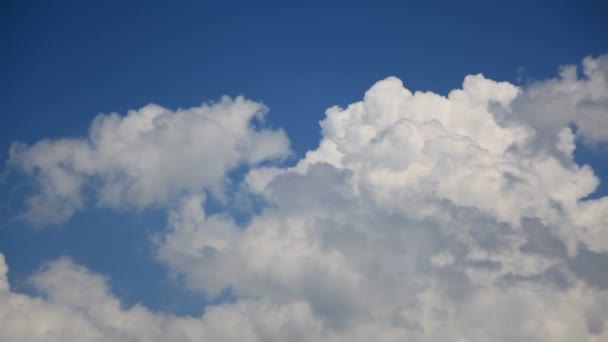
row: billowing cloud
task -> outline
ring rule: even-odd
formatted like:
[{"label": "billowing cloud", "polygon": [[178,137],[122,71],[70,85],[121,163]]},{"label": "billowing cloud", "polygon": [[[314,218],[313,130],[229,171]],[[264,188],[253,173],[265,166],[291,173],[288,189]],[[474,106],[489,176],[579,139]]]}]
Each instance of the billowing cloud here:
[{"label": "billowing cloud", "polygon": [[[574,162],[577,136],[588,142],[606,142],[604,128],[608,120],[607,56],[585,59],[581,78],[567,66],[560,77],[521,88],[506,82],[496,82],[479,75],[466,76],[462,87],[443,96],[429,92],[412,92],[393,76],[376,83],[360,101],[343,108],[329,108],[322,123],[322,138],[317,149],[310,151],[292,167],[251,167],[242,186],[266,207],[242,226],[226,213],[209,214],[203,209],[211,182],[198,182],[195,187],[173,186],[171,172],[153,179],[181,191],[160,197],[167,201],[179,198],[170,208],[168,229],[156,238],[159,260],[164,263],[193,290],[213,295],[229,287],[237,296],[236,302],[207,308],[205,316],[191,319],[155,314],[139,307],[124,310],[116,303],[110,316],[84,315],[95,329],[109,325],[112,332],[97,330],[97,336],[112,336],[111,340],[175,339],[171,326],[180,326],[186,340],[235,341],[439,341],[602,341],[608,339],[608,277],[604,276],[608,258],[608,198],[586,199],[600,183],[590,167]],[[46,296],[42,300],[26,297],[23,301],[51,305],[63,317],[73,310],[97,310],[97,303],[116,302],[99,277],[65,260],[60,260],[32,279]],[[14,152],[14,160],[36,160],[42,185],[56,167],[62,170],[54,186],[62,187],[72,175],[62,169],[65,162],[44,164],[44,154],[33,154],[36,145]],[[140,207],[161,200],[139,201],[123,196],[118,200],[104,194],[109,183],[95,188],[101,204],[115,208],[125,204]],[[283,156],[287,148],[267,149],[256,160]],[[94,278],[97,285],[83,285],[81,293],[91,292],[89,297],[78,298],[76,284],[87,284]],[[62,295],[57,284],[70,277],[71,290]],[[132,176],[135,182],[150,177],[146,168]],[[140,332],[150,320],[163,329]],[[215,183],[225,181],[227,166],[213,178]],[[270,131],[269,135],[288,146],[280,132]],[[8,297],[24,298],[1,286]],[[202,169],[182,172],[205,172],[205,163],[193,165]],[[95,168],[89,173],[98,177],[105,174]],[[149,148],[170,151],[163,144]],[[140,189],[125,187],[125,195]],[[132,170],[127,160],[121,170]],[[246,132],[253,130],[246,119]],[[66,273],[69,277],[51,276]]]},{"label": "billowing cloud", "polygon": [[266,109],[263,105],[240,97],[233,99],[225,97],[218,102],[182,110],[172,111],[157,105],[148,105],[123,117],[115,113],[98,116],[91,125],[88,138],[71,138],[39,141],[31,146],[16,143],[11,147],[9,165],[34,177],[37,184],[34,194],[27,199],[26,219],[36,224],[59,223],[65,221],[77,210],[86,206],[90,201],[99,206],[118,209],[131,208],[144,208],[151,205],[163,206],[184,194],[209,190],[220,192],[227,172],[241,164],[254,165],[264,160],[285,157],[289,152],[289,141],[282,130],[257,129],[253,121],[262,122]]},{"label": "billowing cloud", "polygon": [[[410,92],[396,77],[380,81],[366,93],[364,99],[345,108],[330,108],[321,124],[323,136],[319,146],[291,168],[253,168],[246,178],[249,189],[269,205],[245,227],[239,227],[226,215],[206,215],[202,209],[204,197],[188,197],[170,216],[170,230],[159,243],[159,258],[184,277],[189,288],[213,294],[228,286],[243,297],[288,303],[296,299],[308,303],[331,340],[433,341],[440,340],[546,341],[601,340],[607,338],[608,309],[604,309],[608,279],[600,275],[608,260],[608,199],[584,200],[600,182],[590,167],[577,165],[572,158],[577,134],[586,139],[603,139],[579,128],[575,134],[570,125],[582,126],[576,112],[567,120],[557,116],[554,130],[519,111],[525,102],[540,96],[541,82],[527,89],[475,75],[466,77],[462,89],[455,89],[445,97],[429,92]],[[588,71],[587,78],[571,82],[587,85],[606,70]],[[596,88],[578,89],[571,96],[593,98]],[[601,65],[601,59],[585,59],[585,65]],[[550,121],[551,112],[535,113]],[[564,79],[547,81],[546,87],[553,83],[568,82]],[[608,121],[606,106],[599,119]]]}]

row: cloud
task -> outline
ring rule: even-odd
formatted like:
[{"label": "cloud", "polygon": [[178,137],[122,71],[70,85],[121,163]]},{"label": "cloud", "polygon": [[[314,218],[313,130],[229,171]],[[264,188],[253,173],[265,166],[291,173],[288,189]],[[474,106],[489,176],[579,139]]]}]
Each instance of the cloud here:
[{"label": "cloud", "polygon": [[139,304],[126,309],[110,291],[105,278],[73,263],[70,259],[62,258],[49,263],[42,271],[32,276],[30,281],[42,296],[34,297],[12,292],[7,285],[6,273],[7,269],[2,253],[0,256],[0,340],[9,342],[16,341],[46,342],[89,341],[236,341],[302,341],[302,336],[314,336],[315,330],[319,330],[319,322],[314,321],[306,304],[297,302],[286,305],[279,305],[266,302],[246,301],[209,308],[203,317],[177,317],[172,315],[154,313]]},{"label": "cloud", "polygon": [[[323,325],[328,340],[434,341],[439,340],[547,341],[600,340],[608,337],[604,326],[608,318],[606,280],[597,273],[608,262],[607,199],[583,200],[599,185],[591,167],[578,165],[573,161],[576,133],[591,140],[601,136],[579,129],[575,133],[569,125],[586,119],[556,117],[555,129],[525,116],[520,107],[540,91],[540,82],[527,89],[475,75],[465,77],[462,89],[455,89],[445,97],[429,92],[410,92],[396,77],[380,81],[367,92],[363,100],[343,108],[329,108],[322,123],[322,138],[317,149],[311,151],[293,167],[253,168],[246,178],[249,189],[269,205],[243,229],[224,214],[208,215],[203,211],[204,197],[188,197],[170,216],[169,231],[159,242],[159,259],[185,278],[187,287],[214,295],[228,285],[241,297],[284,302],[305,301]],[[551,121],[551,111],[535,114]],[[595,82],[596,74],[588,73],[589,79],[577,83]],[[599,64],[599,60],[586,59],[585,64]],[[575,97],[592,96],[584,92]]]},{"label": "cloud", "polygon": [[8,268],[5,261],[4,255],[0,253],[0,291],[5,291],[9,289],[8,279],[7,278]]},{"label": "cloud", "polygon": [[[154,313],[140,304],[127,308],[110,292],[105,278],[73,263],[70,259],[62,258],[50,263],[42,270],[31,277],[30,282],[42,296],[35,297],[17,293],[6,287],[0,288],[0,338],[5,341],[126,341],[367,341],[372,338],[382,341],[455,339],[513,341],[526,337],[532,340],[586,340],[586,330],[592,333],[587,340],[604,340],[605,308],[608,303],[608,297],[578,286],[563,292],[529,284],[517,287],[485,289],[468,298],[468,303],[457,309],[445,305],[451,301],[441,295],[441,290],[434,287],[425,288],[419,296],[420,313],[415,319],[424,325],[425,331],[413,321],[398,325],[397,321],[411,319],[398,315],[388,320],[366,319],[348,327],[333,328],[319,318],[305,301],[273,302],[269,298],[243,299],[233,304],[224,304],[208,308],[202,317],[178,317],[173,315]],[[441,318],[453,321],[446,330],[430,330]],[[0,270],[4,270],[1,280],[6,283],[6,265],[0,253]]]},{"label": "cloud", "polygon": [[[44,159],[50,155],[78,155],[78,147],[55,147],[52,153],[34,153],[41,143],[14,152],[13,162],[36,175],[42,187],[40,196],[57,193],[68,198],[82,196],[83,187],[93,186],[100,205],[112,207],[148,205],[171,202],[167,230],[156,237],[157,257],[192,290],[214,295],[229,287],[238,295],[235,303],[209,307],[203,317],[189,318],[155,314],[140,306],[122,309],[101,278],[63,259],[33,278],[45,299],[26,297],[20,301],[41,303],[39,309],[67,317],[73,312],[88,312],[78,318],[85,321],[65,328],[91,325],[91,336],[110,336],[112,340],[175,340],[179,329],[186,340],[244,341],[435,341],[439,340],[494,341],[602,341],[608,339],[608,280],[601,274],[608,260],[608,198],[585,199],[600,183],[590,166],[576,164],[573,157],[577,136],[589,142],[605,142],[603,126],[606,122],[606,56],[585,59],[582,79],[565,68],[560,78],[521,87],[475,75],[465,77],[462,87],[443,96],[430,92],[411,92],[394,76],[374,84],[361,100],[344,108],[332,107],[326,111],[320,144],[291,167],[259,166],[256,161],[285,156],[287,143],[281,131],[254,130],[249,123],[252,114],[240,119],[242,136],[265,134],[282,143],[262,148],[263,153],[236,153],[240,148],[227,148],[229,158],[213,149],[189,153],[230,160],[207,181],[197,177],[212,163],[190,164],[191,158],[177,158],[167,172],[159,173],[156,168],[136,168],[137,160],[125,159],[117,170],[131,175],[131,184],[113,180],[113,172],[94,163],[89,172],[67,157]],[[241,161],[251,165],[242,187],[266,206],[241,227],[229,214],[204,212],[207,190],[226,180],[226,171]],[[179,139],[175,142],[154,130],[148,139],[159,142],[143,149],[171,151],[186,143]],[[254,138],[242,139],[244,146],[256,146]],[[121,196],[113,197],[112,184],[121,188]],[[174,157],[171,153],[149,152],[159,157]],[[23,298],[4,287],[5,296]],[[195,175],[196,182],[174,177]],[[87,143],[97,146],[94,132]],[[110,310],[100,303],[115,303]]]},{"label": "cloud", "polygon": [[550,141],[555,138],[555,133],[567,125],[576,125],[577,133],[588,143],[608,142],[608,122],[607,118],[608,98],[608,55],[602,55],[597,58],[587,57],[582,61],[582,68],[572,65],[562,67],[558,78],[532,83],[514,104],[516,112],[520,119],[526,121],[536,129],[539,138]]},{"label": "cloud", "polygon": [[264,128],[257,129],[253,121],[263,121],[266,109],[263,105],[240,97],[233,99],[224,96],[219,102],[183,110],[172,111],[157,105],[150,104],[123,117],[115,113],[105,115],[101,114],[91,123],[88,138],[68,138],[40,141],[30,146],[20,143],[14,143],[10,151],[9,165],[32,176],[37,184],[34,194],[27,198],[25,218],[36,224],[60,223],[68,219],[75,211],[83,208],[91,201],[98,206],[120,209],[131,208],[141,209],[153,205],[164,206],[184,194],[209,190],[220,192],[227,172],[242,164],[254,165],[265,160],[285,157],[289,152],[289,142],[283,131]]}]

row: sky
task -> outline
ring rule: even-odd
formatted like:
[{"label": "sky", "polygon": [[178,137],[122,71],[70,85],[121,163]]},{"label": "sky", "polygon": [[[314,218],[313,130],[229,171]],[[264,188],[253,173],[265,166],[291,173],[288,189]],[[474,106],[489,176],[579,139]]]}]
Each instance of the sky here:
[{"label": "sky", "polygon": [[0,340],[7,341],[437,341],[600,341],[608,338],[608,136],[608,5],[602,1],[545,1],[275,2],[3,1],[0,5],[0,159]]}]

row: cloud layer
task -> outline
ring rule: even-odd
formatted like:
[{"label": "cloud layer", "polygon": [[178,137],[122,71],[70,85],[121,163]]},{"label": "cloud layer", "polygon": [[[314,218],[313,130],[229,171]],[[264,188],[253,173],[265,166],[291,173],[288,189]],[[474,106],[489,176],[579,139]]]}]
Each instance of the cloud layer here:
[{"label": "cloud layer", "polygon": [[[573,157],[577,137],[589,144],[608,141],[608,56],[584,59],[582,77],[577,76],[576,67],[563,67],[560,77],[522,87],[476,75],[466,77],[462,87],[443,96],[429,92],[411,92],[395,77],[377,82],[358,103],[326,110],[320,145],[291,167],[255,167],[260,160],[284,157],[289,147],[283,132],[253,128],[249,121],[260,109],[258,104],[239,99],[184,112],[166,113],[165,126],[145,117],[163,117],[161,107],[148,107],[121,118],[111,114],[95,121],[88,140],[48,141],[13,149],[11,163],[35,176],[41,190],[28,201],[34,218],[38,199],[73,199],[73,210],[82,207],[83,183],[93,187],[99,205],[117,208],[172,203],[167,230],[157,238],[158,259],[184,280],[187,288],[213,295],[229,287],[239,296],[235,303],[209,307],[204,317],[188,318],[155,314],[140,306],[125,310],[109,292],[102,278],[62,258],[32,279],[45,296],[43,300],[10,292],[5,278],[0,278],[1,300],[11,303],[0,320],[7,335],[53,331],[65,340],[79,327],[85,330],[80,336],[110,340],[305,341],[602,341],[608,339],[608,275],[608,198],[585,199],[600,183],[590,167],[575,164]],[[205,213],[206,191],[226,182],[226,172],[239,163],[253,164],[244,181],[248,194],[267,205],[244,226],[238,226],[230,215]],[[114,136],[116,128],[146,133],[126,142]],[[220,154],[215,145],[227,138],[217,134],[218,124],[231,134]],[[117,142],[124,150],[106,148],[99,136]],[[189,130],[203,131],[206,143],[188,145],[199,136]],[[51,318],[35,316],[53,312],[56,324],[39,327]],[[40,330],[19,330],[27,324],[37,324]],[[203,112],[200,126],[191,124],[199,112]],[[71,315],[85,321],[68,326]],[[134,159],[117,152],[131,149]]]}]

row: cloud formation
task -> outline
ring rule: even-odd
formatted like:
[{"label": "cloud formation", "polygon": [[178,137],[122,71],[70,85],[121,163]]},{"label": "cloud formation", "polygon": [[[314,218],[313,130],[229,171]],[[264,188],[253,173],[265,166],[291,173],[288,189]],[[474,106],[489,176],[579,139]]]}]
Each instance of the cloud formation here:
[{"label": "cloud formation", "polygon": [[604,142],[608,141],[608,123],[606,119],[606,109],[608,105],[608,55],[602,55],[597,58],[587,57],[582,61],[582,68],[572,65],[562,67],[558,78],[532,83],[514,104],[519,119],[527,122],[537,129],[538,138],[551,139],[563,127],[567,125],[576,125],[578,134],[587,142],[591,143]]},{"label": "cloud formation", "polygon": [[264,128],[257,129],[254,122],[263,123],[266,108],[261,104],[239,97],[235,99],[224,97],[218,102],[182,110],[173,111],[154,104],[148,105],[123,117],[115,113],[98,115],[90,125],[88,138],[69,138],[40,141],[30,146],[20,143],[14,143],[10,151],[9,165],[32,176],[37,184],[34,194],[27,199],[27,211],[24,216],[28,221],[41,225],[66,221],[76,210],[82,209],[91,202],[95,205],[117,209],[134,208],[141,209],[151,205],[164,206],[186,193],[196,193],[206,190],[221,192],[226,173],[241,164],[254,165],[268,159],[282,158],[289,154],[289,142],[283,131]]},{"label": "cloud formation", "polygon": [[[521,87],[475,75],[465,77],[463,86],[444,97],[430,92],[411,92],[394,76],[376,83],[361,100],[344,108],[332,107],[326,111],[320,144],[292,167],[255,167],[258,160],[285,156],[288,144],[280,131],[255,131],[244,117],[240,136],[264,134],[273,138],[242,154],[237,142],[226,147],[233,165],[242,160],[252,165],[243,185],[267,206],[242,227],[226,214],[208,214],[203,208],[207,197],[202,190],[225,181],[226,166],[208,180],[175,185],[172,172],[160,173],[153,168],[141,168],[141,174],[131,173],[137,187],[118,183],[123,196],[104,195],[114,182],[103,182],[96,189],[101,204],[111,207],[130,206],[140,207],[180,197],[169,213],[168,230],[157,238],[158,259],[183,279],[189,289],[215,295],[228,286],[239,296],[236,303],[210,307],[204,316],[194,319],[155,314],[141,307],[123,310],[99,277],[63,259],[33,278],[36,286],[48,295],[42,300],[11,293],[4,278],[0,283],[4,298],[22,298],[21,303],[39,302],[40,308],[22,309],[33,313],[48,305],[63,319],[74,310],[97,310],[99,303],[114,302],[110,316],[87,314],[92,329],[109,326],[111,330],[97,330],[89,336],[112,336],[111,340],[178,340],[172,333],[181,329],[185,340],[236,341],[428,341],[447,340],[480,341],[600,341],[608,339],[608,277],[604,276],[608,258],[608,198],[585,199],[600,183],[589,166],[575,164],[573,156],[577,137],[592,143],[607,141],[608,107],[608,56],[584,59],[582,78],[577,76],[575,67],[564,67],[560,78]],[[46,181],[59,188],[72,174],[63,170],[67,157],[43,159],[59,152],[35,153],[39,144],[13,150],[15,165],[32,165],[47,197]],[[185,142],[153,138],[152,150],[169,151],[164,156]],[[163,196],[143,196],[146,184],[154,184]],[[200,169],[182,171],[207,173],[208,162],[181,165]],[[74,287],[63,296],[62,283],[81,287],[84,297],[78,299]],[[123,172],[138,170],[126,159],[119,169]],[[95,165],[87,175],[107,175]],[[144,330],[149,322],[168,329]],[[243,139],[246,146],[256,146],[254,138]],[[205,149],[210,158],[227,158]],[[44,142],[39,145],[59,146],[59,142]]]},{"label": "cloud formation", "polygon": [[154,313],[139,304],[125,309],[116,297],[111,294],[105,278],[73,263],[70,259],[62,258],[50,263],[40,272],[31,277],[30,282],[42,296],[37,298],[13,292],[8,288],[6,274],[8,269],[0,253],[0,341],[35,341],[54,342],[77,341],[89,342],[98,341],[260,341],[288,341],[293,336],[303,336],[318,329],[318,322],[314,322],[305,303],[296,303],[280,306],[246,301],[209,308],[203,317],[178,317],[171,315]]},{"label": "cloud formation", "polygon": [[[606,279],[597,275],[608,260],[607,199],[582,200],[599,185],[590,167],[577,165],[573,160],[575,136],[567,120],[549,137],[545,126],[535,124],[517,112],[530,91],[538,92],[539,83],[528,89],[474,75],[466,77],[462,89],[453,90],[446,98],[430,92],[410,92],[396,77],[380,81],[366,93],[364,99],[345,108],[330,108],[321,124],[323,136],[318,148],[310,152],[292,168],[256,168],[247,175],[248,188],[270,204],[242,230],[224,215],[205,215],[201,208],[204,198],[196,197],[184,200],[182,207],[171,214],[170,231],[159,246],[159,258],[185,277],[188,287],[214,294],[228,285],[243,297],[285,302],[305,300],[333,338],[363,341],[386,334],[385,340],[435,341],[440,340],[550,341],[590,340],[608,337],[603,328],[608,312],[595,304],[606,300]],[[586,64],[597,62],[587,58]]]}]

